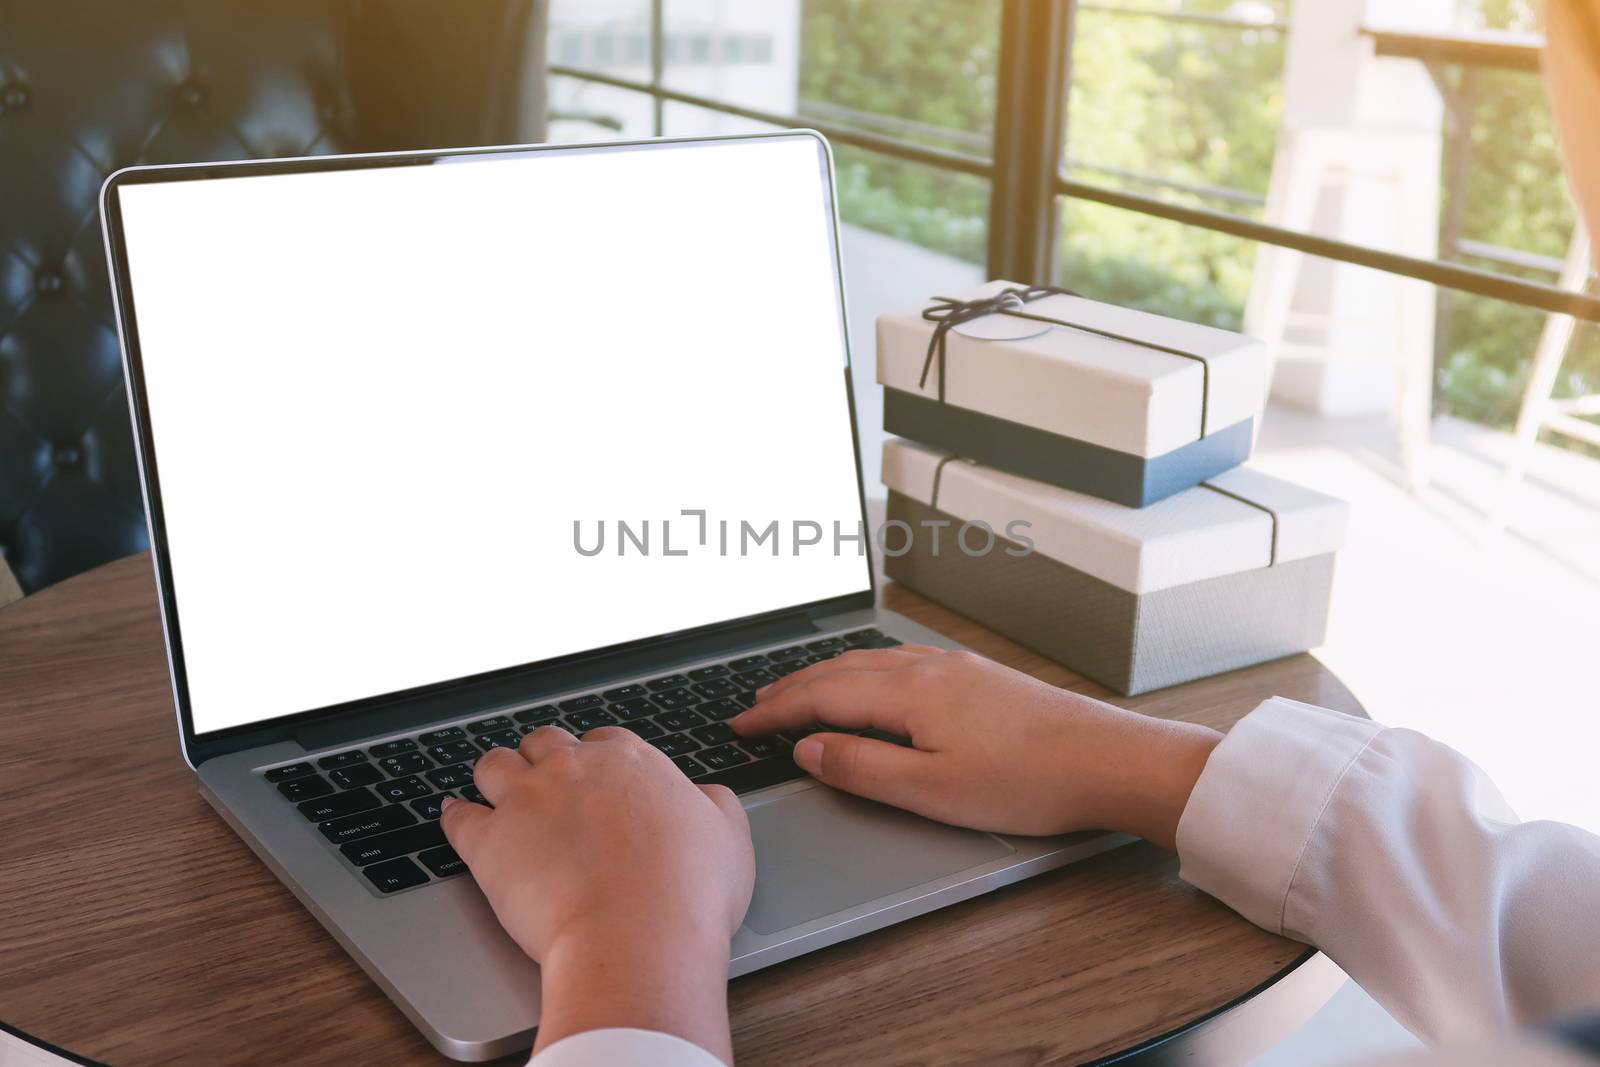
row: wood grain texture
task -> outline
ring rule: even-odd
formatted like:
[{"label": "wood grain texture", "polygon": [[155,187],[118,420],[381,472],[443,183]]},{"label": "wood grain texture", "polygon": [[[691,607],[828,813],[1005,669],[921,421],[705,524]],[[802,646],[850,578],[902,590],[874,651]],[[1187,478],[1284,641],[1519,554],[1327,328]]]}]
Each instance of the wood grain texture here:
[{"label": "wood grain texture", "polygon": [[[180,756],[149,561],[141,555],[113,563],[0,610],[0,1019],[38,1038],[118,1067],[173,1063],[418,1064],[445,1063],[205,804]],[[1305,947],[1267,934],[1178,880],[1176,859],[1142,843],[733,982],[729,990],[739,1064],[1048,1064],[1085,1062],[1139,1044],[1225,1006],[1290,968]],[[1299,656],[1120,703],[1149,713],[1226,728],[1266,697],[1278,694],[1357,713],[1362,709],[1345,688],[1312,656]],[[1105,697],[1093,684],[905,590],[890,586],[884,604],[991,656],[1059,685]]]}]

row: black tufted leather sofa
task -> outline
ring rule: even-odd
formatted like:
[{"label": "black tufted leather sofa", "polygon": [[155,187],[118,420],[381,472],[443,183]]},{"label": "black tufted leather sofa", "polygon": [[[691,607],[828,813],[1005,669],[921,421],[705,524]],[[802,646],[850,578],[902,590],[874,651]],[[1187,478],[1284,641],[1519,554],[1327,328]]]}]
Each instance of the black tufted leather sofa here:
[{"label": "black tufted leather sofa", "polygon": [[543,137],[544,0],[0,0],[0,556],[27,592],[146,546],[146,534],[97,209],[99,185],[116,168],[134,163],[193,161],[532,141]]}]

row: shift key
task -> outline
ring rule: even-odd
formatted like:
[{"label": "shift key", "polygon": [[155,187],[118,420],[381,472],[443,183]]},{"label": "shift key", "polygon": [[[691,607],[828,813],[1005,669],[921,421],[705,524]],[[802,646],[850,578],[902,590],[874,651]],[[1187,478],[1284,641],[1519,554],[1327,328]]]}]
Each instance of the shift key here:
[{"label": "shift key", "polygon": [[393,805],[375,810],[345,816],[321,823],[318,828],[333,843],[345,843],[413,825],[419,820],[402,805]]},{"label": "shift key", "polygon": [[340,846],[342,852],[353,863],[360,866],[401,856],[445,844],[446,840],[444,833],[438,822],[426,822],[357,841],[350,841]]}]

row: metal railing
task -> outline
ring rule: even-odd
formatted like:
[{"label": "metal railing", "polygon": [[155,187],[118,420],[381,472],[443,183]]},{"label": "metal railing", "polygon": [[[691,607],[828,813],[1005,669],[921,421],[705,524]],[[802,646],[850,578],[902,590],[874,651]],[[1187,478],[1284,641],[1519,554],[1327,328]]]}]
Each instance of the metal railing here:
[{"label": "metal railing", "polygon": [[[1053,281],[1056,197],[1070,197],[1430,283],[1439,287],[1600,323],[1600,298],[1460,263],[1405,255],[1280,226],[1247,217],[1073,178],[1072,172],[1095,172],[1093,165],[1075,161],[1062,169],[1063,115],[1074,17],[1077,12],[1172,19],[1210,26],[1284,31],[1283,23],[1059,0],[1003,0],[1000,57],[1000,90],[993,150],[987,155],[928,145],[857,124],[840,114],[786,115],[676,90],[665,85],[661,46],[663,0],[651,0],[652,60],[649,82],[553,63],[550,74],[649,95],[653,100],[654,132],[661,135],[664,105],[670,102],[779,127],[809,126],[838,143],[893,158],[991,181],[988,273],[1031,282]],[[1168,179],[1100,168],[1099,172],[1123,180],[1228,200],[1254,196],[1246,191],[1183,186]],[[1526,254],[1460,243],[1459,253],[1527,270]],[[1387,54],[1416,46],[1415,35],[1391,34]]]}]

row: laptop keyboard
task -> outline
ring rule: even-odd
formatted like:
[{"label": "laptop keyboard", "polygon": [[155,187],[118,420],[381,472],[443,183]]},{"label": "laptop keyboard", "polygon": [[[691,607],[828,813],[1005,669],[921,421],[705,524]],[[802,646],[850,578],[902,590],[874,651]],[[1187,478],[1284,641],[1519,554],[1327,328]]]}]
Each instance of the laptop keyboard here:
[{"label": "laptop keyboard", "polygon": [[721,784],[740,794],[804,776],[789,755],[793,744],[809,730],[752,739],[738,739],[726,721],[755,703],[754,691],[778,678],[852,648],[890,648],[901,643],[872,627],[835,635],[464,722],[263,770],[262,774],[378,892],[392,893],[463,873],[466,865],[446,841],[438,822],[443,799],[449,795],[486,804],[471,777],[476,759],[493,747],[516,748],[524,735],[546,724],[576,735],[606,725],[627,728],[666,754],[696,784]]}]

